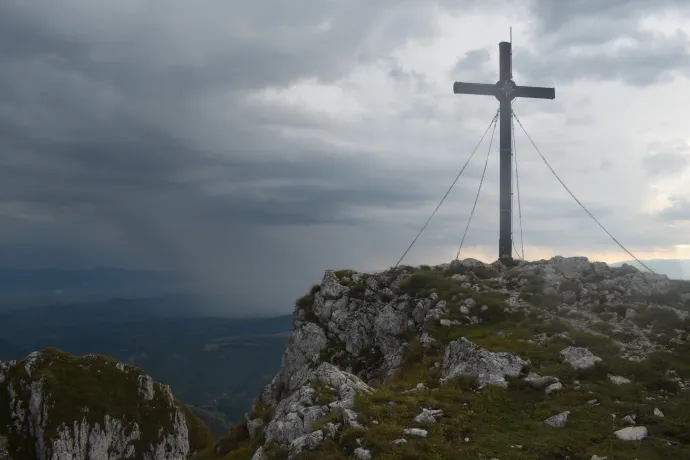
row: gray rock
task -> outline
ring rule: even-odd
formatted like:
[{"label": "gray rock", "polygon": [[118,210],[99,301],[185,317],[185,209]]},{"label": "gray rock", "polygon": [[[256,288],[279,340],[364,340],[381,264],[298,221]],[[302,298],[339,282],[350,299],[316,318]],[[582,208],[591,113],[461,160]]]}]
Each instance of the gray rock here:
[{"label": "gray rock", "polygon": [[289,459],[290,458],[295,455],[299,455],[307,451],[315,450],[319,446],[320,446],[324,439],[323,431],[319,430],[306,435],[301,436],[293,441],[290,445],[289,451],[290,453]]},{"label": "gray rock", "polygon": [[370,460],[372,459],[372,455],[370,451],[361,447],[359,447],[354,450],[353,454],[355,459],[360,460]]},{"label": "gray rock", "polygon": [[562,383],[561,382],[557,382],[548,386],[545,390],[545,394],[550,394],[555,391],[561,390],[563,387]]},{"label": "gray rock", "polygon": [[566,425],[569,413],[569,411],[566,411],[548,418],[544,422],[544,423],[553,427],[557,427],[558,428],[563,427]]},{"label": "gray rock", "polygon": [[420,343],[426,348],[427,348],[434,344],[436,341],[428,332],[424,331],[421,336],[420,339]]},{"label": "gray rock", "polygon": [[[328,363],[323,363],[304,377],[307,381],[304,386],[283,399],[276,405],[273,418],[268,424],[265,431],[266,442],[274,442],[280,445],[289,445],[296,439],[309,433],[312,424],[331,411],[345,411],[345,418],[349,415],[347,411],[353,406],[356,393],[370,393],[374,390],[354,375],[347,373]],[[311,386],[311,382],[317,382],[327,385],[335,390],[335,400],[327,406],[320,406],[315,402],[316,392]]]},{"label": "gray rock", "polygon": [[615,384],[616,385],[620,385],[629,384],[632,382],[628,379],[624,377],[608,374],[607,376],[608,380]]},{"label": "gray rock", "polygon": [[443,378],[447,379],[462,376],[471,376],[476,377],[480,388],[489,385],[496,385],[502,388],[507,388],[506,376],[518,377],[526,362],[520,358],[511,354],[503,352],[494,353],[481,348],[463,337],[450,343],[445,351],[442,367]]},{"label": "gray rock", "polygon": [[648,435],[648,431],[646,427],[639,426],[641,427],[627,427],[619,430],[614,433],[617,438],[621,440],[630,441],[637,441],[644,440]]},{"label": "gray rock", "polygon": [[439,322],[441,326],[447,327],[461,325],[462,323],[456,320],[445,319],[441,319]]},{"label": "gray rock", "polygon": [[558,378],[551,376],[541,376],[538,374],[533,372],[529,372],[527,376],[522,379],[524,382],[528,383],[535,388],[539,389],[551,384],[558,382]]},{"label": "gray rock", "polygon": [[268,460],[268,456],[263,447],[264,446],[260,446],[255,452],[251,459],[252,460]]},{"label": "gray rock", "polygon": [[407,428],[403,430],[405,435],[420,437],[427,438],[428,433],[427,430],[416,428]]},{"label": "gray rock", "polygon": [[628,425],[632,426],[636,425],[636,422],[633,416],[629,415],[627,415],[621,419],[622,422]]},{"label": "gray rock", "polygon": [[597,362],[601,362],[602,359],[594,355],[587,348],[570,346],[560,351],[560,353],[563,357],[564,361],[570,365],[574,370],[583,370],[594,366]]},{"label": "gray rock", "polygon": [[436,423],[436,417],[444,415],[442,410],[431,410],[423,408],[421,413],[416,416],[413,420],[418,423],[425,423],[429,424]]},{"label": "gray rock", "polygon": [[246,423],[250,438],[254,438],[259,431],[264,425],[264,421],[260,418],[256,418],[254,419],[246,420]]}]

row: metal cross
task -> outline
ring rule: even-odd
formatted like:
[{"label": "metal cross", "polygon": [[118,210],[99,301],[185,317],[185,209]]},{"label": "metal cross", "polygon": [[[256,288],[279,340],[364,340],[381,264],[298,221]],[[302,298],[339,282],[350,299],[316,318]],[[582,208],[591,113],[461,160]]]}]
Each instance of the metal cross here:
[{"label": "metal cross", "polygon": [[519,97],[542,99],[555,99],[555,88],[523,86],[517,86],[512,79],[512,54],[510,42],[500,42],[499,81],[495,84],[488,84],[455,82],[453,88],[454,94],[493,95],[500,101],[500,200],[499,209],[500,223],[499,246],[499,259],[503,262],[511,262],[513,245],[512,240],[512,134],[512,126],[511,122],[512,114],[511,103],[514,98]]}]

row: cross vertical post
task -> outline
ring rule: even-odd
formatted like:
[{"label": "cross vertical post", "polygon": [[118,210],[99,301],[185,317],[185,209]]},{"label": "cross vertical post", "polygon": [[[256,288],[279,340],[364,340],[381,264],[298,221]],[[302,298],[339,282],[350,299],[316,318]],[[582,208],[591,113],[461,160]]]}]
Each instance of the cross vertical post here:
[{"label": "cross vertical post", "polygon": [[499,120],[500,126],[500,165],[499,238],[499,260],[505,264],[512,262],[512,162],[512,100],[517,97],[521,97],[541,99],[555,99],[555,88],[517,86],[512,78],[512,51],[510,42],[499,42],[499,81],[495,84],[488,84],[455,82],[453,88],[455,94],[493,95],[498,99],[500,112]]}]

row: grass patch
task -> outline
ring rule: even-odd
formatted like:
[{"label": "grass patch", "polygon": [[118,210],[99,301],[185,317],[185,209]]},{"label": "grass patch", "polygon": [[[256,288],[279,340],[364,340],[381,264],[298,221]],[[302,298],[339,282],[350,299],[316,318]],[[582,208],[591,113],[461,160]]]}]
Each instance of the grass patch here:
[{"label": "grass patch", "polygon": [[[492,351],[509,351],[532,361],[532,370],[544,375],[555,375],[566,385],[563,390],[548,395],[513,378],[507,391],[491,386],[478,392],[472,379],[455,379],[442,385],[434,385],[433,362],[441,358],[438,349],[426,349],[413,340],[406,346],[403,367],[372,395],[358,395],[354,408],[368,429],[353,436],[351,432],[323,446],[307,458],[342,458],[354,448],[352,438],[361,437],[364,447],[371,450],[373,458],[389,460],[398,459],[438,460],[447,458],[554,459],[588,459],[595,454],[612,458],[643,458],[647,459],[690,458],[690,420],[686,415],[690,409],[690,392],[667,392],[663,385],[665,370],[673,368],[684,374],[690,373],[688,349],[654,355],[641,364],[617,360],[617,351],[608,338],[584,333],[570,333],[578,346],[586,346],[605,359],[603,363],[586,372],[575,372],[562,362],[559,352],[569,343],[558,340],[537,344],[526,341],[549,326],[558,331],[558,325],[516,324],[505,323],[459,329],[461,335]],[[612,432],[625,426],[619,420],[627,414],[637,414],[637,420],[650,430],[650,439],[639,444],[616,440]],[[415,424],[412,419],[424,408],[443,409],[444,414],[436,424],[426,426]],[[558,429],[545,425],[542,420],[566,410],[570,411],[567,427]],[[428,430],[428,440],[403,435],[403,429],[417,426]],[[608,372],[634,379],[632,384],[618,386],[608,381]],[[424,382],[431,390],[411,393],[402,392]],[[652,416],[655,406],[665,412],[665,419]],[[395,446],[392,441],[403,436],[409,441]],[[668,440],[680,444],[670,447],[658,439]],[[574,389],[573,379],[581,380],[580,389]],[[595,398],[600,405],[592,406],[586,403]],[[659,399],[659,394],[666,394],[668,399]],[[524,449],[515,449],[513,445],[522,445]]]}]

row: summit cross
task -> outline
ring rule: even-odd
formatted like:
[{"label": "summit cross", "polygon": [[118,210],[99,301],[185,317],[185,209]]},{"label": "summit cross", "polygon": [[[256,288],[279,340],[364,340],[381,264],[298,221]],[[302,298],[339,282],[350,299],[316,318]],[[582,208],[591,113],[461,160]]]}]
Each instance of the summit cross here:
[{"label": "summit cross", "polygon": [[453,86],[453,94],[466,94],[496,96],[500,104],[500,199],[499,210],[500,222],[499,245],[499,260],[503,262],[511,262],[513,249],[512,234],[512,127],[512,100],[517,97],[544,99],[555,99],[555,88],[523,86],[517,86],[512,78],[512,44],[508,42],[499,42],[499,49],[500,54],[499,63],[499,81],[494,84],[455,82]]}]

